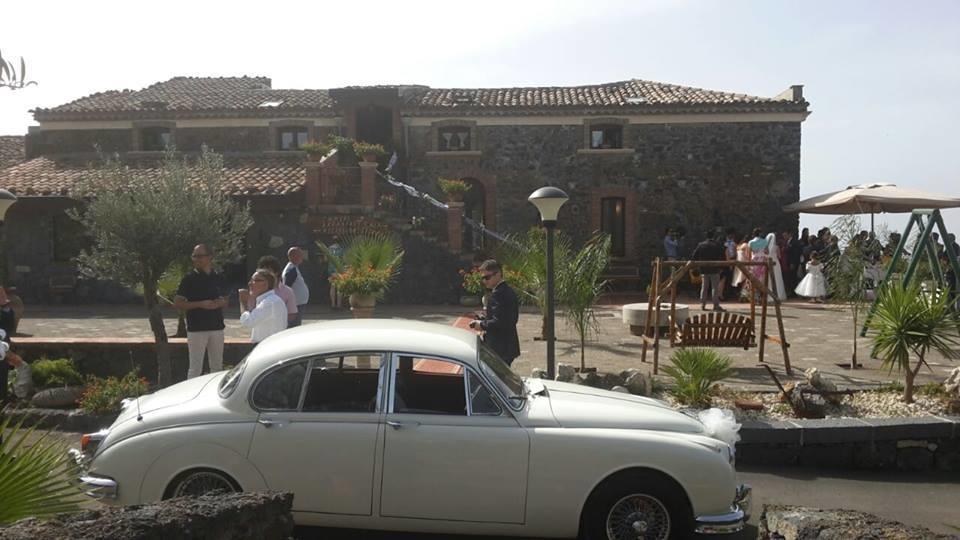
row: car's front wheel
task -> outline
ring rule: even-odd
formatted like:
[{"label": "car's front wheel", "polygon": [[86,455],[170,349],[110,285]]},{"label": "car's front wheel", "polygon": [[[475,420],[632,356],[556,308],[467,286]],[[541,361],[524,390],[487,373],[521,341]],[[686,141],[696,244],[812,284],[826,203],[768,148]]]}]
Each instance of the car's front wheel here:
[{"label": "car's front wheel", "polygon": [[599,486],[589,499],[583,516],[582,537],[586,540],[664,540],[690,537],[692,533],[692,514],[687,499],[681,488],[669,477],[650,471],[627,471],[609,479]]},{"label": "car's front wheel", "polygon": [[210,469],[193,469],[180,474],[171,482],[166,491],[164,499],[185,496],[197,496],[218,491],[225,492],[237,492],[242,490],[234,480],[222,472]]}]

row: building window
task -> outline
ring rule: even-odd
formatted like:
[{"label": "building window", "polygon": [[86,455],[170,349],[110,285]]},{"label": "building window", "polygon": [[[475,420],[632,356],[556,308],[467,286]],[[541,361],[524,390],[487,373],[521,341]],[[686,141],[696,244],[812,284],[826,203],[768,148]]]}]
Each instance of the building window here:
[{"label": "building window", "polygon": [[297,150],[308,141],[309,131],[307,127],[289,127],[287,128],[280,128],[277,130],[278,136],[278,149],[284,151],[292,151]]},{"label": "building window", "polygon": [[141,129],[141,150],[146,151],[163,151],[172,146],[173,141],[172,132],[169,127],[146,127]]},{"label": "building window", "polygon": [[616,257],[625,257],[625,235],[626,217],[625,199],[618,197],[610,197],[601,199],[601,231],[611,236],[611,256]]},{"label": "building window", "polygon": [[590,126],[590,149],[619,149],[623,148],[623,127],[619,125],[596,125]]},{"label": "building window", "polygon": [[447,127],[442,127],[437,130],[438,136],[437,147],[438,151],[467,151],[471,150],[471,145],[470,128],[467,126],[449,126]]}]

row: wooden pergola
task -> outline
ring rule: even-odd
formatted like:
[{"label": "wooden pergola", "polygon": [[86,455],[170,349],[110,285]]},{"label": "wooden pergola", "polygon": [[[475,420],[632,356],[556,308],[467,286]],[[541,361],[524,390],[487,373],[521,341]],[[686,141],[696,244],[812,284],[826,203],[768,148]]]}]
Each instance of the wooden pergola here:
[{"label": "wooden pergola", "polygon": [[[781,301],[770,292],[773,287],[772,264],[770,260],[763,262],[731,261],[663,261],[658,257],[653,264],[653,275],[649,293],[647,314],[642,337],[643,345],[641,361],[646,362],[647,346],[653,346],[653,373],[657,375],[659,366],[660,317],[662,304],[665,296],[669,295],[670,312],[669,323],[669,335],[671,347],[688,345],[678,342],[678,329],[676,317],[677,284],[694,269],[705,268],[726,268],[739,269],[751,284],[752,290],[750,305],[750,320],[753,324],[750,346],[758,346],[758,361],[764,362],[765,342],[770,341],[781,346],[786,374],[792,374],[781,309]],[[713,324],[716,328],[715,339],[704,345],[719,347],[734,346],[725,341],[724,337],[732,325],[719,321]],[[766,328],[769,298],[772,298],[778,329],[778,336],[767,335]],[[750,270],[758,265],[766,267],[765,280],[759,280]],[[760,321],[759,340],[756,331],[756,307],[758,293],[760,297]],[[662,267],[674,269],[666,280],[662,281]]]}]

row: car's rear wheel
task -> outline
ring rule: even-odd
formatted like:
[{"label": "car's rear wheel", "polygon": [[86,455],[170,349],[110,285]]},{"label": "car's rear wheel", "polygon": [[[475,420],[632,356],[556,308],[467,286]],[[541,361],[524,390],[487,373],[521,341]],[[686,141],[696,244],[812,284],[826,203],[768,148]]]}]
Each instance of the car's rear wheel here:
[{"label": "car's rear wheel", "polygon": [[587,540],[663,540],[689,538],[692,533],[692,513],[686,497],[681,488],[669,477],[652,471],[627,471],[604,481],[591,496],[584,511],[581,537]]},{"label": "car's rear wheel", "polygon": [[165,498],[172,498],[184,496],[196,496],[216,492],[237,492],[241,490],[238,484],[231,478],[222,472],[210,469],[193,469],[180,474],[171,482],[166,491]]}]

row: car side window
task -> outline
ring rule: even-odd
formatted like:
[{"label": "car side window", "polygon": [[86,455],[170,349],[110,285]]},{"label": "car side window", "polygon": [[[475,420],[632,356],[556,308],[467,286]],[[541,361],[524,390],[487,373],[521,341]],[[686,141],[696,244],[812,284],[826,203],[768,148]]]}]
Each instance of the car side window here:
[{"label": "car side window", "polygon": [[393,374],[394,394],[393,413],[421,414],[456,415],[465,416],[467,413],[463,366],[447,360],[401,355]]},{"label": "car side window", "polygon": [[307,364],[304,360],[277,369],[269,373],[258,382],[253,394],[253,406],[260,410],[294,410],[298,409]]},{"label": "car side window", "polygon": [[470,414],[474,416],[497,416],[502,414],[502,409],[493,397],[478,375],[471,371],[468,374],[468,384],[470,400]]},{"label": "car side window", "polygon": [[312,363],[302,410],[306,412],[376,412],[382,355],[378,353],[359,354],[353,353],[315,359]]}]

